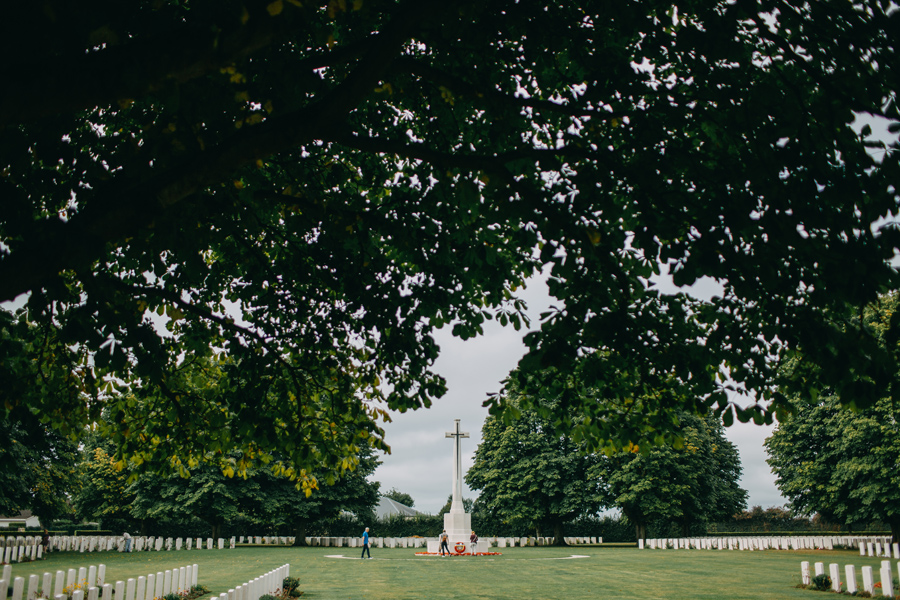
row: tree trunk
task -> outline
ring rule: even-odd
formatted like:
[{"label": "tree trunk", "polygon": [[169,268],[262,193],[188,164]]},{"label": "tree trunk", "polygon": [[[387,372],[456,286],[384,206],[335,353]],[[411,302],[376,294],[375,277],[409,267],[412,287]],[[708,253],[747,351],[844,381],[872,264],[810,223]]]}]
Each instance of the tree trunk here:
[{"label": "tree trunk", "polygon": [[895,519],[888,522],[891,528],[892,539],[892,543],[900,543],[900,519]]},{"label": "tree trunk", "polygon": [[635,523],[635,531],[637,540],[641,540],[646,539],[647,535],[647,527],[645,523]]},{"label": "tree trunk", "polygon": [[211,537],[214,541],[216,544],[219,537],[220,537],[221,527],[220,523],[213,523],[211,527]]},{"label": "tree trunk", "polygon": [[305,538],[306,536],[306,523],[303,521],[299,521],[295,523],[294,530],[295,540],[293,546],[307,546]]},{"label": "tree trunk", "polygon": [[553,546],[568,546],[563,535],[563,521],[558,521],[553,524],[554,539]]}]

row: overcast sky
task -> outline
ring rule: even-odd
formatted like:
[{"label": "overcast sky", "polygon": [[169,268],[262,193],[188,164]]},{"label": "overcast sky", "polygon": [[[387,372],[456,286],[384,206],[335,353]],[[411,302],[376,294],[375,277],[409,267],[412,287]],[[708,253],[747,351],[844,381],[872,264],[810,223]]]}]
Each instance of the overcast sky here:
[{"label": "overcast sky", "polygon": [[[499,392],[500,383],[515,366],[525,349],[522,339],[527,332],[502,327],[493,321],[486,323],[484,336],[464,342],[450,336],[449,326],[437,333],[441,351],[435,370],[447,379],[448,392],[429,409],[393,414],[393,422],[386,425],[386,440],[393,452],[382,457],[383,463],[372,477],[381,483],[382,492],[394,488],[413,497],[416,510],[436,514],[446,502],[452,490],[453,441],[444,435],[453,429],[454,419],[461,419],[461,430],[469,433],[471,438],[462,440],[463,470],[467,470],[473,463],[475,450],[481,439],[481,429],[488,412],[482,405],[488,394]],[[737,423],[727,430],[728,437],[739,449],[743,467],[741,486],[749,492],[748,506],[780,506],[786,502],[774,485],[774,477],[765,461],[763,442],[772,428]],[[549,302],[544,284],[537,281],[532,283],[522,296],[528,301],[533,327],[537,325],[537,315],[546,309]],[[714,292],[714,286],[699,285],[697,295],[702,296]],[[477,496],[464,484],[463,497],[473,498]]]}]

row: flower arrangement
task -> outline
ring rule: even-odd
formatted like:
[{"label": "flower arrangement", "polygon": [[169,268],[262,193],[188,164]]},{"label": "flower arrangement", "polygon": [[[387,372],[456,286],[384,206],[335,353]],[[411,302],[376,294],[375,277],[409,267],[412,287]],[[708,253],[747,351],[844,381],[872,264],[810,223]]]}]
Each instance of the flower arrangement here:
[{"label": "flower arrangement", "polygon": [[78,590],[83,590],[86,592],[88,587],[88,583],[86,579],[79,581],[75,581],[72,585],[63,587],[63,595],[70,599],[71,599],[74,592]]}]

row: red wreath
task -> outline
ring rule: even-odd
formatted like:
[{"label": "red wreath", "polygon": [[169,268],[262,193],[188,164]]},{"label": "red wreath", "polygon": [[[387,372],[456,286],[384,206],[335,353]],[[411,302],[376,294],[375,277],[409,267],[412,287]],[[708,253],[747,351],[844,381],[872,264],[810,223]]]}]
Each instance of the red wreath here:
[{"label": "red wreath", "polygon": [[464,542],[457,542],[454,548],[457,553],[460,554],[464,553],[466,549],[466,546]]}]

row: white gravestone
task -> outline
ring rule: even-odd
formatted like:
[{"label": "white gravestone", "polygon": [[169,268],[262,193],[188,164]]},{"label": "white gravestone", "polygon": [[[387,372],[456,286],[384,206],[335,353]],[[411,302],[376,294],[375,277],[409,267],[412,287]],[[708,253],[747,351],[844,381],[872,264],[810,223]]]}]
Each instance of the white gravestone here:
[{"label": "white gravestone", "polygon": [[841,592],[840,569],[838,563],[831,563],[829,566],[830,576],[832,584],[832,591],[837,592]]},{"label": "white gravestone", "polygon": [[889,564],[885,566],[883,563],[880,573],[882,588],[882,595],[886,597],[894,597],[892,570]]},{"label": "white gravestone", "polygon": [[873,570],[871,566],[863,566],[862,569],[863,586],[863,590],[870,594],[874,594],[874,587]]},{"label": "white gravestone", "polygon": [[856,573],[855,566],[849,564],[845,566],[845,578],[846,590],[848,594],[854,594],[857,592],[856,577]]}]

